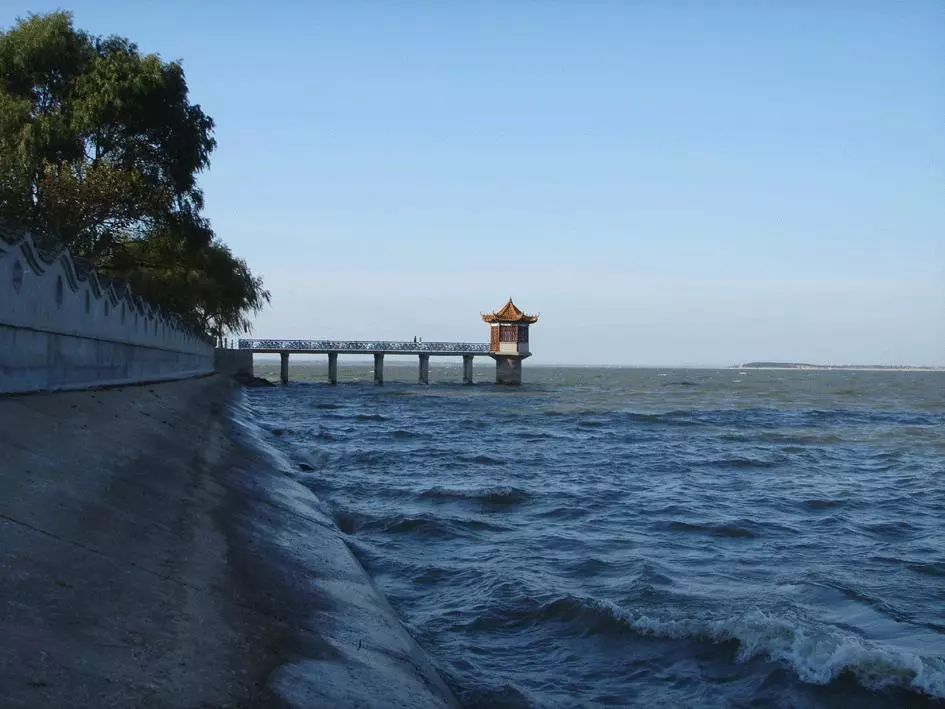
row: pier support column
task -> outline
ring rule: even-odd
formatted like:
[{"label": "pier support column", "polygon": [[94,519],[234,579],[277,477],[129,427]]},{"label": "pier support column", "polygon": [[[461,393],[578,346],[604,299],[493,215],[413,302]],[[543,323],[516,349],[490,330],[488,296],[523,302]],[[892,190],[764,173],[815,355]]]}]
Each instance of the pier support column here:
[{"label": "pier support column", "polygon": [[383,385],[384,375],[383,369],[384,363],[384,355],[375,353],[374,356],[374,381],[376,385]]},{"label": "pier support column", "polygon": [[496,384],[505,385],[520,385],[522,381],[522,358],[518,357],[510,357],[494,356],[496,363]]},{"label": "pier support column", "polygon": [[429,362],[430,356],[427,354],[419,354],[419,375],[418,384],[429,384]]},{"label": "pier support column", "polygon": [[471,355],[463,355],[463,384],[468,385],[473,384],[473,361],[474,357]]},{"label": "pier support column", "polygon": [[288,384],[289,378],[289,352],[280,352],[281,364],[281,383],[284,385]]},{"label": "pier support column", "polygon": [[330,385],[337,385],[337,369],[338,353],[328,353],[328,375]]}]

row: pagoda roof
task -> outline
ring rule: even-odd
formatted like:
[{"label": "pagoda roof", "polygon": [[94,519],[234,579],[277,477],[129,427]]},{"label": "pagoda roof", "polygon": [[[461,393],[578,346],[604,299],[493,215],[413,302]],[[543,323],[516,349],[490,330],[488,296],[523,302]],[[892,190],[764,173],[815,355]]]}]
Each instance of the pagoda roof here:
[{"label": "pagoda roof", "polygon": [[504,307],[494,312],[482,315],[483,320],[488,323],[511,323],[530,324],[535,323],[539,319],[539,315],[529,315],[525,313],[516,306],[510,298]]}]

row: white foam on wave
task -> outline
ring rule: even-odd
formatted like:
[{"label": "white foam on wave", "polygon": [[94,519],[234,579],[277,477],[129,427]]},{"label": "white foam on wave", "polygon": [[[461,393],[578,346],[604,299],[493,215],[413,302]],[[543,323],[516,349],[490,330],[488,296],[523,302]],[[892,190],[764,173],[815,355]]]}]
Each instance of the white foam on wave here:
[{"label": "white foam on wave", "polygon": [[738,641],[737,662],[745,662],[756,656],[764,656],[771,660],[791,667],[802,681],[820,685],[827,684],[846,671],[855,675],[860,683],[871,689],[882,689],[896,686],[919,691],[937,698],[945,698],[945,655],[921,655],[899,648],[887,646],[833,626],[813,625],[800,618],[782,617],[756,610],[742,615],[723,619],[708,619],[688,618],[664,619],[631,613],[612,603],[596,601],[637,632],[670,639],[705,638],[715,642]]}]

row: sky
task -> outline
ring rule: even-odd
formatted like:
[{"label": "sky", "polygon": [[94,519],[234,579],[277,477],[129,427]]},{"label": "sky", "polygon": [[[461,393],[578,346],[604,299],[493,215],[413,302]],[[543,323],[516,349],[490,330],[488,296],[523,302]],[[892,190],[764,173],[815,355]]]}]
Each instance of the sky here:
[{"label": "sky", "polygon": [[69,9],[79,27],[94,33],[126,35],[146,51],[183,62],[192,97],[216,122],[217,149],[201,182],[215,232],[265,280],[273,302],[255,318],[254,336],[279,338],[407,339],[485,341],[489,335],[479,313],[499,308],[509,299],[542,317],[530,334],[534,363],[669,366],[724,366],[753,360],[945,365],[945,5],[941,0],[741,2],[560,0],[241,2],[0,2],[0,27],[27,13]]}]

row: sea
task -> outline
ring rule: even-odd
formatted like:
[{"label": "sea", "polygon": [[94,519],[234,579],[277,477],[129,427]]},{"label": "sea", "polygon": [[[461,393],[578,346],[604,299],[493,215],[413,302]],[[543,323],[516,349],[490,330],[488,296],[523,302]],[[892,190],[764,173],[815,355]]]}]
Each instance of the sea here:
[{"label": "sea", "polygon": [[[945,372],[829,371],[546,367],[525,363],[522,387],[496,387],[492,367],[476,367],[477,384],[462,386],[461,366],[432,366],[429,387],[416,384],[416,366],[387,365],[385,386],[373,386],[370,364],[342,361],[339,386],[328,386],[324,364],[292,365],[290,385],[247,390],[253,415],[290,459],[301,465],[297,476],[329,506],[349,545],[465,707],[680,706],[888,707],[945,705]],[[278,380],[278,362],[257,362],[257,374]]]}]

